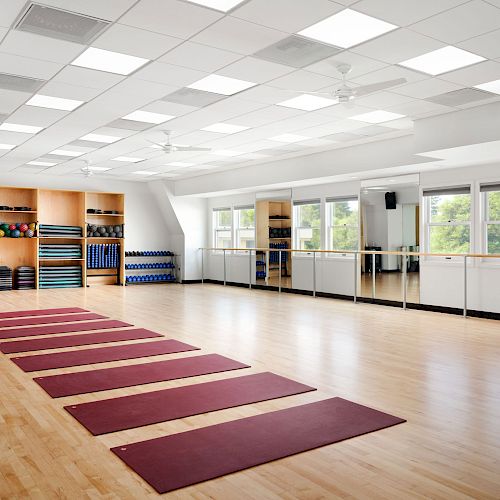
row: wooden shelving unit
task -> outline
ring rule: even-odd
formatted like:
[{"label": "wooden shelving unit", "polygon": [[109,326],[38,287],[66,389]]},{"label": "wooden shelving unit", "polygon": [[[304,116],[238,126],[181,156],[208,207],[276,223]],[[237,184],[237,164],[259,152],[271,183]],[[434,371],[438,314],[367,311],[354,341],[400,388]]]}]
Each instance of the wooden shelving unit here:
[{"label": "wooden shelving unit", "polygon": [[[18,210],[0,210],[0,222],[11,223],[21,222],[57,225],[78,226],[82,228],[82,237],[60,236],[39,236],[32,238],[16,238],[4,237],[0,238],[0,265],[5,265],[13,269],[20,266],[33,266],[36,272],[36,287],[38,288],[40,266],[82,265],[82,283],[90,286],[100,284],[116,283],[125,285],[124,258],[124,238],[86,238],[86,222],[98,225],[124,224],[124,195],[120,193],[109,193],[10,187],[0,186],[0,205],[12,207],[30,207],[30,211]],[[120,254],[119,267],[112,276],[95,276],[99,274],[103,274],[102,270],[86,270],[86,257],[87,243],[100,241],[120,243]],[[76,244],[82,244],[82,258],[55,258],[39,257],[39,245],[45,242]],[[88,208],[117,211],[119,214],[86,214]]]}]

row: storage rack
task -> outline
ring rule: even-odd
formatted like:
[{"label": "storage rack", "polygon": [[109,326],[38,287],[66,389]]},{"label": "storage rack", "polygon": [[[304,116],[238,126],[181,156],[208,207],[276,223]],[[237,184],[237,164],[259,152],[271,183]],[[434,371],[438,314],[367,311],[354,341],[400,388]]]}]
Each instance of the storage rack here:
[{"label": "storage rack", "polygon": [[[151,284],[166,283],[175,283],[177,280],[177,271],[176,256],[173,251],[163,250],[158,250],[154,251],[128,251],[124,253],[125,262],[124,266],[126,275],[125,280],[125,285]],[[127,281],[128,278],[138,276],[154,275],[158,276],[164,274],[173,275],[173,279],[152,281]],[[167,267],[155,268],[153,267],[133,268],[129,266],[145,266],[154,264],[162,264]]]},{"label": "storage rack", "polygon": [[[0,238],[0,265],[8,266],[13,270],[20,266],[31,266],[35,268],[36,275],[35,286],[39,288],[39,267],[73,265],[82,267],[82,283],[89,286],[116,283],[123,285],[125,281],[124,264],[124,238],[86,238],[86,223],[105,224],[124,224],[124,195],[120,193],[88,192],[69,190],[57,190],[0,186],[0,205],[11,207],[28,207],[32,210],[0,210],[0,222],[11,223],[20,222],[55,225],[78,226],[82,228],[82,236],[75,237],[39,236],[38,231],[34,238],[16,238],[4,237]],[[120,243],[120,265],[112,275],[102,276],[100,270],[86,270],[86,243],[101,243]],[[39,245],[48,243],[73,244],[82,244],[82,258],[53,258],[39,257]],[[87,214],[87,208],[118,212],[113,214]]]}]

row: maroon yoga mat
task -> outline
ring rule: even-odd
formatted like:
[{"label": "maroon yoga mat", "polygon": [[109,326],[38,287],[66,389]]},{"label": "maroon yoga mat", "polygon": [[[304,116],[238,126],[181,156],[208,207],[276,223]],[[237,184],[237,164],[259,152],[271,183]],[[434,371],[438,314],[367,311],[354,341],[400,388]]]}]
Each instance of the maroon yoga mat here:
[{"label": "maroon yoga mat", "polygon": [[405,420],[340,398],[333,398],[322,401],[246,418],[110,449],[155,489],[160,494],[258,465],[398,424]]},{"label": "maroon yoga mat", "polygon": [[70,307],[66,308],[44,309],[30,310],[14,311],[0,312],[0,319],[9,318],[23,317],[30,316],[37,316],[54,315],[61,314],[80,313],[89,312],[88,310],[76,307]]},{"label": "maroon yoga mat", "polygon": [[52,398],[60,397],[107,390],[189,377],[245,368],[250,366],[216,354],[205,355],[178,359],[88,371],[33,378]]},{"label": "maroon yoga mat", "polygon": [[[0,343],[0,351],[6,354],[35,351],[39,350],[70,347],[103,343],[132,340],[147,338],[161,337],[161,334],[140,328],[141,329],[116,330],[76,335],[61,336],[46,338],[24,340]],[[106,323],[116,323],[115,327],[131,326],[127,324],[119,321],[110,321]],[[111,325],[106,328],[114,328]]]},{"label": "maroon yoga mat", "polygon": [[32,336],[47,335],[63,333],[78,332],[104,329],[134,326],[132,325],[121,321],[113,320],[106,320],[102,321],[84,322],[67,324],[20,328],[0,332],[0,339],[5,339]]},{"label": "maroon yoga mat", "polygon": [[[36,355],[17,358],[11,358],[23,371],[28,372],[67,367],[100,363],[121,360],[196,350],[200,349],[199,348],[171,339],[158,341],[89,349],[87,349]],[[88,334],[84,336],[89,336],[93,334]]]},{"label": "maroon yoga mat", "polygon": [[[85,313],[81,314],[63,315],[54,316],[38,317],[15,319],[0,320],[0,329],[3,329],[7,327],[12,327],[43,324],[60,323],[95,320],[107,318],[105,316],[94,313]],[[7,330],[7,332],[11,332],[15,330]],[[3,330],[0,334],[3,334]]]},{"label": "maroon yoga mat", "polygon": [[94,435],[98,435],[152,424],[263,401],[284,397],[316,390],[317,389],[274,374],[268,372],[244,376],[140,394],[68,406],[64,408]]}]

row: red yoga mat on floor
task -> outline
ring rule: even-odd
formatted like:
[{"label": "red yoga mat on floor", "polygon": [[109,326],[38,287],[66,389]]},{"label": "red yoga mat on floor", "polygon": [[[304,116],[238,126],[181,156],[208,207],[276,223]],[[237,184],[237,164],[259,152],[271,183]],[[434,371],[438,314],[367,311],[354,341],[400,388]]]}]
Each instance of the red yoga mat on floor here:
[{"label": "red yoga mat on floor", "polygon": [[[159,493],[164,493],[278,459],[402,423],[403,419],[339,398],[333,398],[322,401],[206,427],[168,436],[113,448],[111,450],[155,489]],[[332,462],[332,471],[336,467]]]},{"label": "red yoga mat on floor", "polygon": [[101,391],[151,383],[165,381],[245,368],[250,366],[216,354],[205,355],[178,359],[103,369],[33,378],[53,398]]},{"label": "red yoga mat on floor", "polygon": [[105,320],[103,321],[83,322],[67,324],[35,327],[18,328],[11,330],[0,332],[0,339],[5,339],[32,336],[49,335],[63,333],[78,332],[104,329],[122,327],[128,327],[133,325],[120,321],[114,320]]},{"label": "red yoga mat on floor", "polygon": [[[92,364],[129,359],[188,351],[198,350],[199,348],[171,339],[158,341],[132,344],[70,351],[35,355],[16,358],[11,358],[23,371],[28,372]],[[86,336],[93,335],[88,333]]]},{"label": "red yoga mat on floor", "polygon": [[79,313],[90,312],[85,309],[80,308],[76,307],[69,307],[67,308],[44,309],[30,310],[14,311],[0,312],[0,319],[9,318],[23,317],[30,316],[38,316],[53,315],[62,314]]},{"label": "red yoga mat on floor", "polygon": [[258,402],[289,396],[316,390],[317,389],[274,374],[268,372],[244,376],[140,394],[68,406],[64,408],[94,435],[98,435],[157,423]]},{"label": "red yoga mat on floor", "polygon": [[[6,354],[35,351],[49,349],[70,347],[103,343],[161,337],[161,334],[140,328],[141,329],[116,330],[92,333],[45,338],[24,340],[0,343],[0,351]],[[113,328],[127,326],[131,325],[118,321],[109,321],[107,328]],[[117,323],[113,327],[111,323]]]},{"label": "red yoga mat on floor", "polygon": [[[37,317],[16,319],[0,320],[0,329],[2,329],[0,335],[4,334],[3,328],[10,327],[45,324],[56,323],[60,323],[95,320],[107,318],[105,316],[94,313],[82,313],[84,314],[62,315],[55,316]],[[9,333],[15,330],[7,330]]]}]

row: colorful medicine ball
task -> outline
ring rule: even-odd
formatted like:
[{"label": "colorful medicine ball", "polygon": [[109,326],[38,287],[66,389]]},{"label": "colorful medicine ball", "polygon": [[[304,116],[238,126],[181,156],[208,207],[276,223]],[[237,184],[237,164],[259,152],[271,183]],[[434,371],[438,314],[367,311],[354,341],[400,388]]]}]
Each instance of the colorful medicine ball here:
[{"label": "colorful medicine ball", "polygon": [[19,230],[22,232],[26,232],[28,229],[28,225],[25,223],[21,223],[19,227]]},{"label": "colorful medicine ball", "polygon": [[30,229],[29,229],[25,232],[25,236],[28,238],[32,238],[34,235],[34,231]]},{"label": "colorful medicine ball", "polygon": [[4,231],[0,229],[0,237],[4,237],[5,236],[5,232]]},{"label": "colorful medicine ball", "polygon": [[20,231],[17,229],[13,229],[15,230],[11,230],[11,237],[15,238],[19,238],[20,236]]},{"label": "colorful medicine ball", "polygon": [[9,229],[9,225],[5,223],[3,223],[0,225],[0,229],[4,231],[4,232]]},{"label": "colorful medicine ball", "polygon": [[8,227],[10,231],[13,231],[17,229],[16,225],[14,224],[10,224]]},{"label": "colorful medicine ball", "polygon": [[28,224],[28,226],[31,231],[35,231],[36,228],[36,224],[35,223],[32,223]]}]

